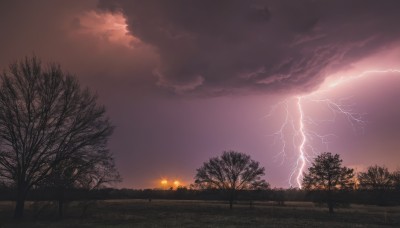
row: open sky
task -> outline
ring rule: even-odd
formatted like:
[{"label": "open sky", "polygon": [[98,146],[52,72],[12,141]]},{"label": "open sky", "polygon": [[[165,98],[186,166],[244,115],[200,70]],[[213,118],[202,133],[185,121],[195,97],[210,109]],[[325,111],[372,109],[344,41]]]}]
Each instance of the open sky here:
[{"label": "open sky", "polygon": [[[115,155],[117,166],[124,180],[117,187],[140,188],[158,187],[160,178],[177,179],[186,184],[191,184],[196,170],[203,162],[225,150],[235,150],[249,154],[266,168],[266,180],[274,187],[298,186],[294,178],[300,170],[298,163],[301,142],[306,140],[303,151],[309,160],[323,150],[340,154],[346,165],[361,171],[371,164],[385,165],[393,170],[400,167],[400,72],[400,40],[400,0],[170,0],[37,0],[33,1],[1,0],[0,5],[0,69],[5,69],[9,63],[33,53],[45,61],[59,62],[64,70],[74,74],[99,97],[99,103],[104,105],[116,129],[108,146]],[[366,71],[387,69],[391,72],[373,72],[361,74]]]}]

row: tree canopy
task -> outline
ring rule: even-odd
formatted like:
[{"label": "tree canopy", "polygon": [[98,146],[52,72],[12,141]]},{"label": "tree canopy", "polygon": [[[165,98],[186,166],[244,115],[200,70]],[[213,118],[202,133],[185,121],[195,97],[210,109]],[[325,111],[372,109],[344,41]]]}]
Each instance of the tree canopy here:
[{"label": "tree canopy", "polygon": [[260,177],[266,174],[264,167],[260,167],[259,163],[251,159],[250,156],[243,153],[232,151],[226,151],[219,157],[215,157],[206,162],[198,169],[195,178],[195,183],[201,188],[212,188],[224,190],[228,190],[230,197],[230,206],[232,209],[232,205],[236,191],[244,190],[263,189],[268,188],[268,183]]},{"label": "tree canopy", "polygon": [[308,169],[308,173],[304,174],[303,181],[302,185],[304,189],[309,190],[316,190],[325,191],[327,194],[326,198],[330,212],[333,213],[333,209],[334,203],[332,197],[332,192],[336,190],[351,189],[354,185],[354,170],[346,167],[342,165],[342,161],[337,153],[334,155],[329,152],[324,152],[316,157]]},{"label": "tree canopy", "polygon": [[394,179],[395,181],[394,174],[393,174],[389,172],[388,168],[381,166],[376,165],[374,166],[369,166],[366,172],[360,172],[358,175],[358,179],[360,188],[366,189],[379,190],[386,190],[390,189],[394,187]]},{"label": "tree canopy", "polygon": [[97,97],[87,89],[82,89],[75,77],[62,71],[58,64],[48,64],[45,68],[37,57],[26,57],[25,59],[15,62],[1,75],[0,84],[0,180],[16,187],[17,195],[15,217],[22,217],[23,213],[25,197],[28,191],[34,186],[39,185],[59,171],[66,171],[64,167],[69,168],[69,172],[88,172],[82,170],[89,163],[97,167],[108,158],[113,163],[112,155],[107,151],[107,141],[113,130],[111,123],[105,114],[105,108],[97,104]]}]

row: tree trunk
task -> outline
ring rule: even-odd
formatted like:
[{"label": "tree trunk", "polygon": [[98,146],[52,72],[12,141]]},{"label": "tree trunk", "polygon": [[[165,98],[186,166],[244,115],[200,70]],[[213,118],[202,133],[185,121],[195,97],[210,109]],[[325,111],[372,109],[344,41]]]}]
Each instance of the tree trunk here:
[{"label": "tree trunk", "polygon": [[87,216],[87,212],[89,207],[91,203],[91,202],[92,201],[88,200],[83,202],[83,206],[82,211],[81,218],[86,218]]},{"label": "tree trunk", "polygon": [[21,219],[23,217],[24,211],[24,207],[26,195],[25,189],[23,187],[19,186],[18,185],[16,204],[14,212],[14,218],[17,219]]},{"label": "tree trunk", "polygon": [[334,205],[332,197],[332,191],[330,189],[330,184],[329,187],[327,197],[327,202],[329,210],[329,213],[332,214],[334,213]]},{"label": "tree trunk", "polygon": [[63,199],[59,199],[58,204],[58,208],[59,218],[62,218],[63,216]]},{"label": "tree trunk", "polygon": [[331,214],[333,214],[333,206],[334,204],[332,198],[332,192],[330,191],[328,191],[328,197],[327,201],[330,215]]},{"label": "tree trunk", "polygon": [[235,197],[235,193],[234,190],[231,189],[229,193],[229,199],[230,209],[234,208],[233,207],[233,202]]},{"label": "tree trunk", "polygon": [[61,187],[59,190],[58,206],[59,219],[60,218],[64,217],[63,216],[63,212],[64,200],[64,189]]},{"label": "tree trunk", "polygon": [[333,214],[334,213],[334,209],[332,200],[329,200],[328,203],[329,213]]}]

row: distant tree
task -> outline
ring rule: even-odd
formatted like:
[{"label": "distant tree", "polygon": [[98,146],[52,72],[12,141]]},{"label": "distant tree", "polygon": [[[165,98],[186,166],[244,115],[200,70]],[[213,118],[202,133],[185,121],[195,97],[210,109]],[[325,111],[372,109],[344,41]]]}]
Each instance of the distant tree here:
[{"label": "distant tree", "polygon": [[215,157],[206,162],[198,169],[195,178],[195,184],[204,189],[218,189],[226,191],[228,193],[229,199],[230,209],[232,209],[233,202],[235,199],[237,191],[244,190],[266,189],[269,186],[267,182],[261,178],[265,173],[264,167],[260,167],[259,162],[251,160],[250,156],[243,153],[232,151],[226,151],[219,157]]},{"label": "distant tree", "polygon": [[[107,150],[89,151],[85,157],[77,157],[71,156],[71,158],[65,160],[52,170],[47,179],[43,183],[42,185],[55,189],[57,193],[56,195],[58,202],[58,207],[59,217],[63,217],[63,207],[65,199],[64,196],[66,190],[71,189],[83,189],[89,192],[104,187],[106,187],[113,183],[120,181],[121,179],[117,170],[116,169],[113,158]],[[86,212],[88,206],[84,205],[84,212]],[[87,203],[91,201],[87,201]]]},{"label": "distant tree", "polygon": [[[105,107],[97,105],[97,98],[86,89],[81,88],[76,78],[63,72],[57,64],[50,64],[43,68],[39,59],[35,57],[25,59],[14,63],[1,75],[0,83],[0,179],[16,187],[17,196],[14,217],[20,219],[23,215],[25,199],[28,192],[33,186],[39,186],[47,179],[56,173],[71,172],[79,172],[76,168],[94,154],[100,154],[106,151],[107,141],[112,132],[113,128],[105,114]],[[93,160],[96,166],[104,160]],[[113,156],[104,156],[108,159]]]},{"label": "distant tree", "polygon": [[315,158],[314,162],[312,164],[308,169],[308,173],[304,174],[303,181],[302,185],[304,189],[309,190],[316,190],[321,191],[325,193],[325,199],[329,209],[330,214],[334,212],[334,206],[333,193],[338,190],[349,189],[353,187],[354,185],[353,179],[354,173],[353,169],[342,166],[342,161],[338,154],[333,155],[329,152],[324,152]]},{"label": "distant tree", "polygon": [[394,183],[394,179],[393,176],[386,167],[382,166],[375,165],[375,166],[369,166],[366,172],[359,172],[358,177],[359,185],[361,189],[382,190],[387,190],[392,188]]},{"label": "distant tree", "polygon": [[400,191],[400,169],[392,173],[393,183],[395,190]]},{"label": "distant tree", "polygon": [[380,205],[386,205],[388,198],[385,193],[394,188],[394,175],[389,172],[388,168],[381,166],[376,165],[368,167],[367,172],[359,172],[358,177],[359,185],[360,189],[369,190],[372,195],[375,202]]}]

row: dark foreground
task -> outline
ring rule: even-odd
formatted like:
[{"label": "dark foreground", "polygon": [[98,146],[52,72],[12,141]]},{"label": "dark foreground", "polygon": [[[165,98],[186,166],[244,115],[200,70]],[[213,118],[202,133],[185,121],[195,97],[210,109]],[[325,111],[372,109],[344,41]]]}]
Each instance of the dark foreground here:
[{"label": "dark foreground", "polygon": [[9,202],[0,202],[0,227],[131,227],[252,227],[400,227],[400,207],[385,207],[353,205],[347,208],[338,209],[334,215],[327,214],[327,209],[315,206],[311,203],[303,202],[287,202],[285,206],[277,206],[270,202],[255,202],[252,207],[247,203],[236,204],[233,210],[229,210],[228,205],[223,202],[166,200],[154,200],[150,202],[143,200],[108,200],[97,202],[89,207],[85,217],[82,217],[82,208],[80,202],[71,202],[66,209],[65,218],[58,220],[55,205],[48,203],[27,203],[26,218],[21,221],[15,221],[11,219],[13,203]]}]

